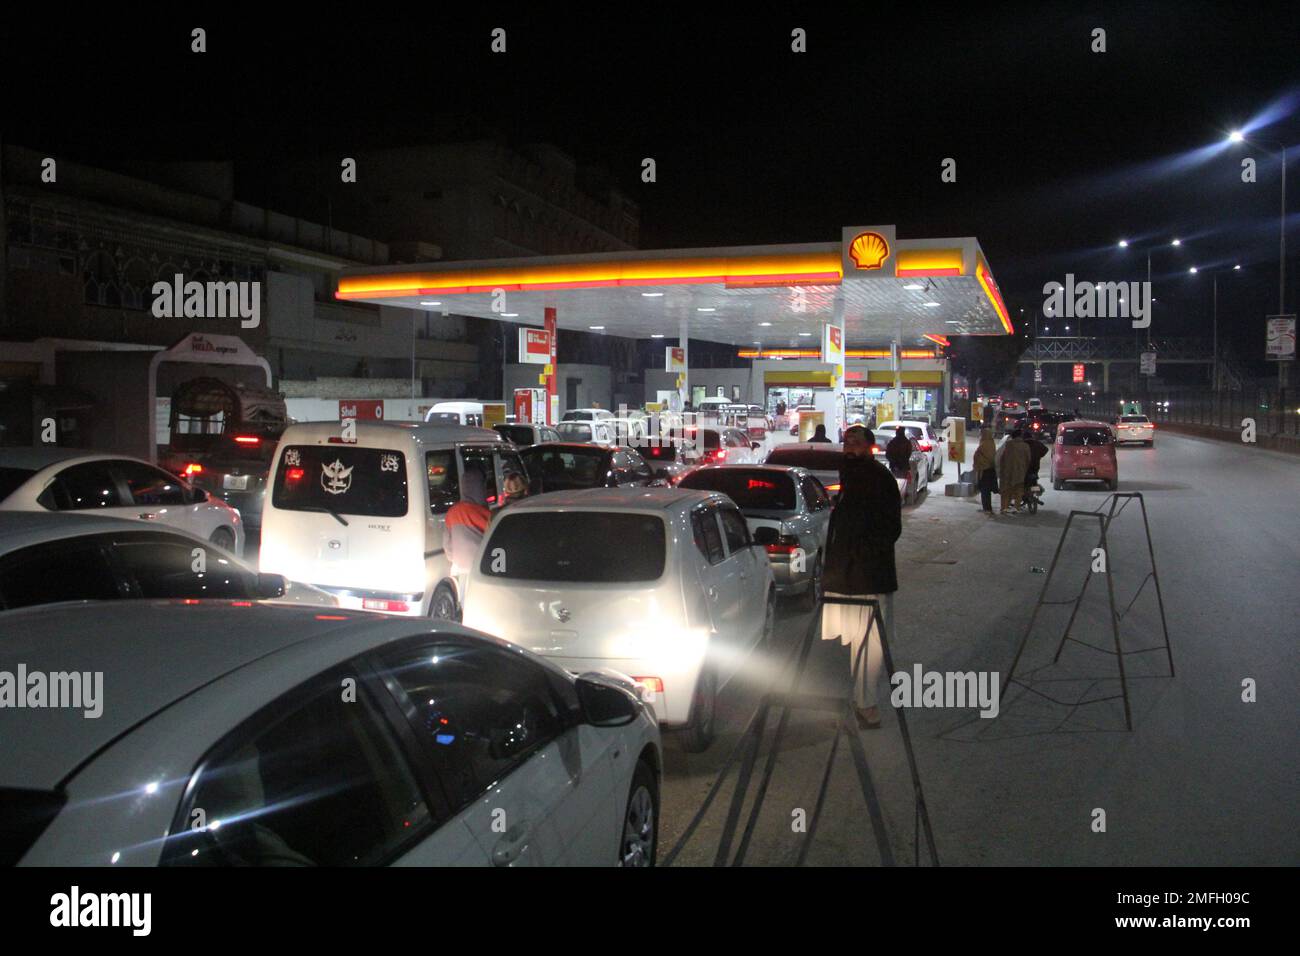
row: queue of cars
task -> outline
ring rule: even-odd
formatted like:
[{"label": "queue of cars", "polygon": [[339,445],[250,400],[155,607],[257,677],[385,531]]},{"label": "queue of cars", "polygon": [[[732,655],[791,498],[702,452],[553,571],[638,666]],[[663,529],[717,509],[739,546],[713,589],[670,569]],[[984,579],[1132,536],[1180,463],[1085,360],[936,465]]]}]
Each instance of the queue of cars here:
[{"label": "queue of cars", "polygon": [[[718,695],[772,639],[778,597],[816,602],[841,449],[819,444],[821,471],[762,460],[762,444],[737,428],[705,426],[657,449],[546,440],[520,447],[501,432],[449,420],[427,423],[358,422],[346,441],[336,422],[290,425],[270,458],[258,570],[240,564],[239,512],[159,469],[151,485],[129,459],[75,455],[41,464],[0,459],[0,666],[102,672],[115,689],[105,721],[81,721],[65,710],[28,709],[18,730],[0,741],[0,811],[15,822],[2,845],[6,862],[43,865],[653,864],[658,843],[661,727],[675,730],[686,750],[705,750],[715,737]],[[456,575],[444,553],[444,516],[461,498],[468,470],[476,471],[493,514],[476,564]],[[503,493],[512,474],[530,479],[532,496],[505,505]],[[930,459],[914,446],[913,494]],[[339,687],[351,685],[350,707],[339,707]],[[501,809],[512,823],[502,832],[492,825]],[[112,616],[98,611],[101,600],[117,601]]]}]

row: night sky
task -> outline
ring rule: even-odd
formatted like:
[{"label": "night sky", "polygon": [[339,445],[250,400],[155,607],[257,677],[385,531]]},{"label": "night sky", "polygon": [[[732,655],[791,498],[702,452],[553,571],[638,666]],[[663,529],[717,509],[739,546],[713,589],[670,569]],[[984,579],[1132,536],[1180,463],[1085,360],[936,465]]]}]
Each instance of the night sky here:
[{"label": "night sky", "polygon": [[[704,14],[692,4],[480,6],[451,16],[428,4],[392,21],[370,18],[366,7],[322,6],[304,20],[267,21],[257,10],[174,12],[86,21],[68,14],[0,25],[0,133],[8,141],[109,165],[118,159],[234,158],[241,199],[265,202],[257,172],[285,154],[346,155],[353,149],[496,135],[511,142],[552,141],[584,163],[604,164],[642,208],[644,247],[837,241],[842,224],[897,223],[900,237],[978,236],[1017,319],[1042,307],[1041,285],[1073,271],[1080,279],[1138,279],[1145,274],[1145,257],[1115,249],[1116,240],[1185,241],[1182,251],[1156,253],[1156,334],[1209,333],[1210,281],[1186,269],[1244,266],[1219,282],[1220,330],[1252,358],[1263,354],[1264,315],[1277,311],[1278,162],[1261,149],[1219,146],[1229,129],[1273,118],[1257,135],[1300,146],[1300,21],[1291,5],[1175,4],[975,6],[947,13],[909,4],[834,5],[806,15],[795,5],[728,5],[729,16]],[[1295,311],[1300,283],[1300,234],[1289,235],[1288,311]],[[189,53],[189,29],[207,27],[209,53]],[[1289,208],[1299,205],[1298,151],[1291,154]],[[1259,158],[1258,183],[1239,181],[1243,156]],[[507,28],[507,55],[489,53],[489,31]],[[808,53],[789,51],[794,26],[808,30]],[[656,158],[658,182],[639,181],[643,157]],[[957,160],[957,183],[940,182],[940,162]],[[1091,30],[1107,31],[1107,53],[1091,53]]]}]

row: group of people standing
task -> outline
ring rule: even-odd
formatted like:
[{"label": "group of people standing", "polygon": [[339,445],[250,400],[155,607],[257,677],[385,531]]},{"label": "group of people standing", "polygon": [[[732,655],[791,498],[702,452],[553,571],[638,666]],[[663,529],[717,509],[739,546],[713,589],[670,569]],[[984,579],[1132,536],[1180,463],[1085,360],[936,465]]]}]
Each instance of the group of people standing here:
[{"label": "group of people standing", "polygon": [[973,461],[973,469],[983,512],[992,516],[992,493],[1001,492],[1000,515],[1014,515],[1022,513],[1025,496],[1038,480],[1039,464],[1049,451],[1047,445],[1021,428],[1014,429],[1000,447],[996,446],[992,428],[984,428]]}]

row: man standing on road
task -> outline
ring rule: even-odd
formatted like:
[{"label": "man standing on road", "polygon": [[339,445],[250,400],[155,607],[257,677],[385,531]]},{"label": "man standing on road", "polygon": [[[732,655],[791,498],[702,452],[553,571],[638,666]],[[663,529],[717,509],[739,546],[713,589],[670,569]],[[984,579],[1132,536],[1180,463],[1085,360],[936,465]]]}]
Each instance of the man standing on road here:
[{"label": "man standing on road", "polygon": [[1010,509],[1015,508],[1015,514],[1019,512],[1022,498],[1024,481],[1029,469],[1032,456],[1028,445],[1023,439],[1021,431],[1018,427],[1011,434],[999,452],[1000,466],[998,470],[1001,493],[1001,515],[1007,515],[1013,513]]},{"label": "man standing on road", "polygon": [[444,523],[444,551],[452,566],[452,574],[459,575],[468,574],[476,558],[492,514],[486,504],[486,477],[479,465],[466,463],[461,483],[461,499],[447,511]]},{"label": "man standing on road", "polygon": [[910,460],[912,452],[911,438],[907,435],[905,426],[899,425],[895,430],[895,436],[886,444],[885,454],[895,475],[906,478],[910,473]]},{"label": "man standing on road", "polygon": [[[901,499],[896,481],[885,466],[875,460],[871,452],[875,435],[859,424],[845,430],[840,495],[830,520],[823,571],[824,594],[829,597],[877,598],[891,638],[894,632],[893,595],[897,589],[894,544],[901,535]],[[877,686],[882,660],[880,635],[867,606],[824,604],[822,608],[822,640],[837,640],[850,646],[850,668],[857,661],[864,639],[868,645],[853,690],[856,717],[861,728],[880,727]]]}]

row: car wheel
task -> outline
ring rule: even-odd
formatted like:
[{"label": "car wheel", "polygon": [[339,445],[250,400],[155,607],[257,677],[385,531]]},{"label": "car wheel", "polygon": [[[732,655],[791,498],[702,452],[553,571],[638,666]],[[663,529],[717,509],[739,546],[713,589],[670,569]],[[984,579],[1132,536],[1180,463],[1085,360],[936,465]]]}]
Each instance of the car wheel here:
[{"label": "car wheel", "polygon": [[1053,478],[1053,486],[1054,490],[1059,491],[1063,490],[1064,486],[1064,481],[1058,478]]},{"label": "car wheel", "polygon": [[436,588],[430,605],[429,616],[434,619],[459,622],[461,618],[461,609],[458,604],[454,590],[448,582],[442,582]]},{"label": "car wheel", "polygon": [[708,749],[714,740],[716,723],[717,686],[716,677],[710,669],[703,670],[697,680],[688,725],[681,737],[683,749],[690,753],[700,753]]},{"label": "car wheel", "polygon": [[220,527],[213,532],[209,539],[212,544],[229,552],[234,553],[235,543],[235,534],[228,528],[224,527]]},{"label": "car wheel", "polygon": [[644,760],[638,762],[634,773],[626,806],[623,827],[620,842],[618,862],[621,867],[652,867],[656,864],[659,808],[659,795],[654,773]]}]

